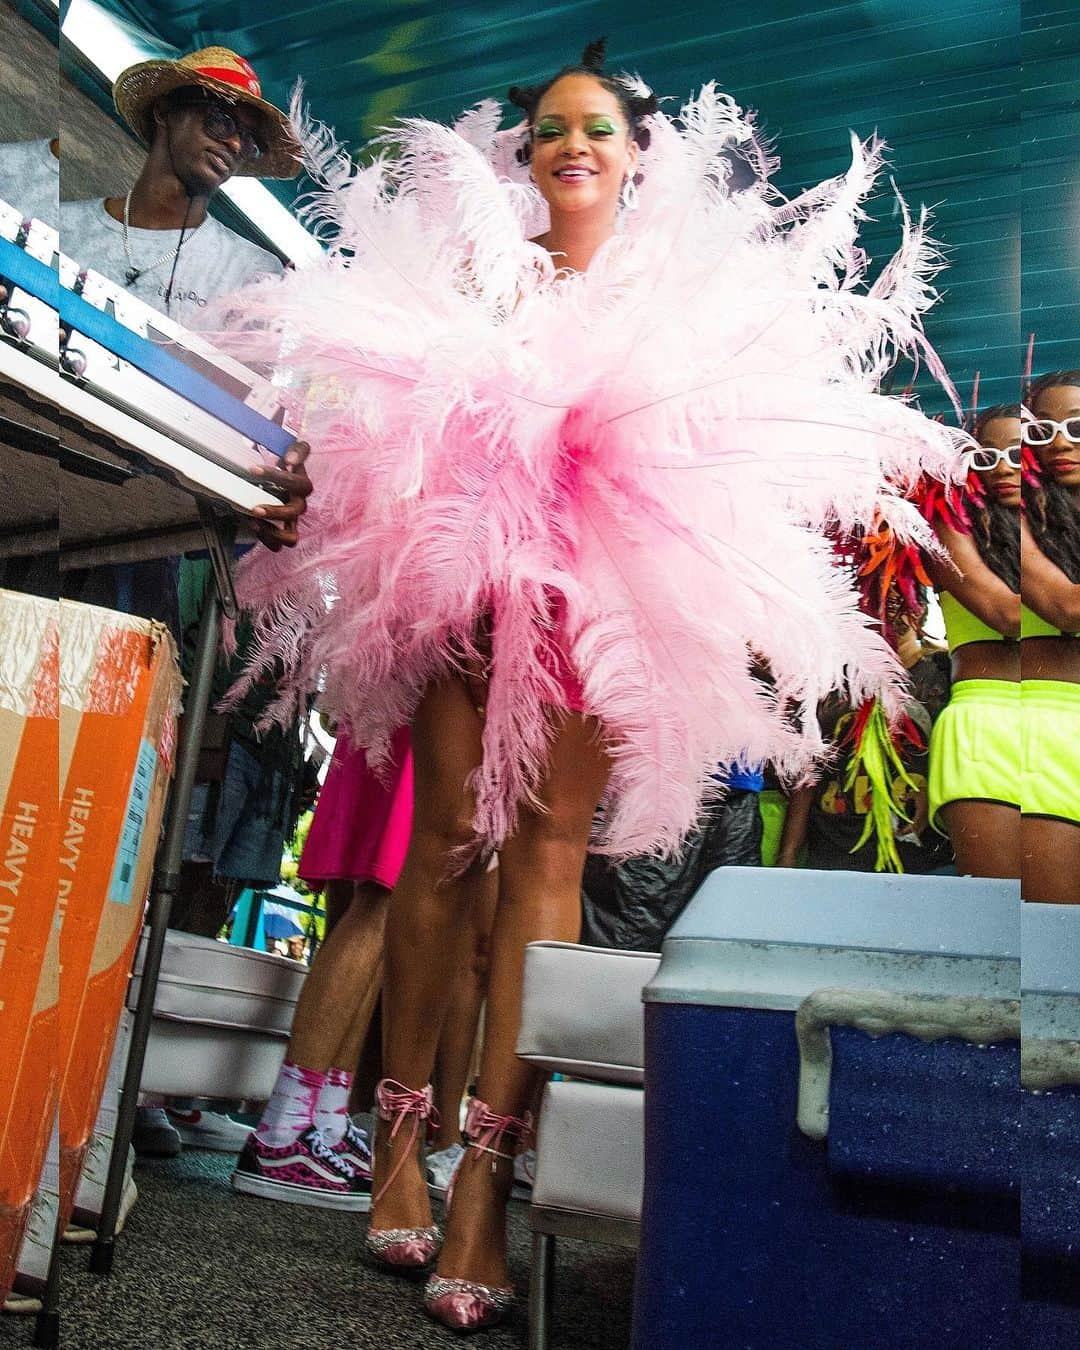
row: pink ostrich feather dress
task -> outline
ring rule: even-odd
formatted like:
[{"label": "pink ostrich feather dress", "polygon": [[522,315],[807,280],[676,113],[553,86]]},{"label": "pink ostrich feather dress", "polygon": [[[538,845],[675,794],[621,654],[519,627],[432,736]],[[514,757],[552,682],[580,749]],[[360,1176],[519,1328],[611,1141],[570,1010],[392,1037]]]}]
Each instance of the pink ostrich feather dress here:
[{"label": "pink ostrich feather dress", "polygon": [[[251,675],[282,661],[288,672],[280,705],[314,689],[378,770],[429,684],[478,654],[476,633],[490,633],[482,763],[473,778],[477,841],[497,849],[539,786],[559,705],[596,717],[613,765],[592,846],[615,857],[676,850],[712,793],[716,763],[774,762],[784,775],[802,774],[823,752],[814,708],[834,688],[897,708],[904,675],[877,626],[860,612],[854,579],[838,567],[823,531],[888,521],[899,536],[933,547],[927,527],[903,495],[921,475],[957,480],[967,436],[878,389],[900,354],[922,360],[949,386],[922,328],[940,255],[901,202],[899,249],[871,283],[857,231],[882,166],[882,146],[851,138],[849,169],[792,200],[780,194],[750,118],[712,84],[674,114],[651,116],[638,202],[583,274],[563,273],[531,238],[545,228],[545,205],[514,158],[522,130],[500,131],[501,107],[484,102],[451,127],[415,118],[388,132],[364,167],[356,168],[326,130],[293,113],[317,190],[306,210],[328,245],[322,260],[244,291],[245,328],[220,335],[243,357],[276,364],[310,440],[314,492],[296,549],[248,555],[238,578],[242,600],[254,611],[258,651]],[[768,661],[772,682],[757,678],[758,660]]]}]

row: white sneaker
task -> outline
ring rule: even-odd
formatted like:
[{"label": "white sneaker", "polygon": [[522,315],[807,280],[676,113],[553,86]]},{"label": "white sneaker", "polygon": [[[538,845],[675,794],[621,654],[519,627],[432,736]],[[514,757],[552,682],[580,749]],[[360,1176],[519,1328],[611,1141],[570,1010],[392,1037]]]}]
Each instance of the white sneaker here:
[{"label": "white sneaker", "polygon": [[166,1107],[166,1114],[169,1121],[178,1131],[184,1146],[240,1154],[251,1132],[251,1126],[236,1121],[223,1113],[196,1110],[184,1111]]},{"label": "white sneaker", "polygon": [[[84,1162],[71,1216],[62,1238],[65,1243],[84,1244],[95,1241],[103,1203],[113,1142],[111,1135],[95,1134],[92,1139]],[[120,1233],[139,1195],[132,1177],[132,1170],[135,1159],[134,1149],[129,1146],[124,1175],[124,1183],[115,1232]]]},{"label": "white sneaker", "polygon": [[0,1307],[0,1312],[17,1315],[36,1314],[42,1311],[43,1304],[41,1299],[36,1297],[19,1293],[17,1289],[13,1287]]},{"label": "white sneaker", "polygon": [[24,1314],[40,1312],[49,1268],[58,1212],[59,1198],[56,1193],[39,1189],[35,1197],[18,1256],[12,1289],[3,1306],[5,1312]]},{"label": "white sneaker", "polygon": [[516,1156],[514,1163],[514,1183],[512,1189],[512,1198],[519,1199],[530,1199],[533,1187],[533,1179],[535,1175],[536,1159],[535,1149],[528,1149]]},{"label": "white sneaker", "polygon": [[426,1162],[428,1189],[432,1197],[444,1199],[454,1175],[465,1153],[465,1147],[460,1144],[453,1144],[446,1148],[429,1153]]}]

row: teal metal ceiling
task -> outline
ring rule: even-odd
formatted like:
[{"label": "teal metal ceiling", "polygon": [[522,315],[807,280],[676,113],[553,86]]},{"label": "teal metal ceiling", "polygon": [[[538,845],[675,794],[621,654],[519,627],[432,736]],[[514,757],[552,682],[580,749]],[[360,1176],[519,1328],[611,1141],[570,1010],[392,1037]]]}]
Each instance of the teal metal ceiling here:
[{"label": "teal metal ceiling", "polygon": [[1021,329],[1037,335],[1035,371],[1080,367],[1080,17],[1075,0],[1026,0],[1023,6],[1021,136]]},{"label": "teal metal ceiling", "polygon": [[[782,157],[781,185],[790,192],[844,168],[848,128],[885,136],[896,181],[910,202],[935,206],[936,232],[951,252],[945,299],[930,318],[931,335],[963,390],[981,369],[985,399],[1014,398],[1025,333],[1038,332],[1037,369],[1080,361],[1075,346],[1080,310],[1080,31],[1073,0],[808,0],[707,1],[604,0],[462,3],[445,0],[335,0],[317,5],[298,0],[163,1],[99,0],[115,14],[146,29],[165,45],[184,50],[219,42],[239,50],[255,65],[268,96],[284,103],[297,74],[305,78],[312,111],[355,147],[396,116],[415,113],[445,120],[470,103],[548,74],[577,55],[586,40],[607,32],[613,64],[639,70],[660,94],[683,95],[713,76],[743,104],[757,108]],[[892,202],[887,192],[875,203],[865,238],[873,253],[887,252],[898,236]]]}]

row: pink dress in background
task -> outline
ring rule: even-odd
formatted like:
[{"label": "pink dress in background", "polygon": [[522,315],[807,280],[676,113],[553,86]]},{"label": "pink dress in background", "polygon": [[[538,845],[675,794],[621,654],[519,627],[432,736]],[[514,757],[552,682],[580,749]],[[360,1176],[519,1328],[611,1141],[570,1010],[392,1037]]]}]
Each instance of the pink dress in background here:
[{"label": "pink dress in background", "polygon": [[363,750],[353,748],[344,736],[338,738],[298,868],[299,876],[312,888],[330,880],[373,881],[391,890],[396,884],[411,837],[413,801],[413,765],[408,727],[399,729],[392,739],[392,777],[387,784],[369,769]]}]

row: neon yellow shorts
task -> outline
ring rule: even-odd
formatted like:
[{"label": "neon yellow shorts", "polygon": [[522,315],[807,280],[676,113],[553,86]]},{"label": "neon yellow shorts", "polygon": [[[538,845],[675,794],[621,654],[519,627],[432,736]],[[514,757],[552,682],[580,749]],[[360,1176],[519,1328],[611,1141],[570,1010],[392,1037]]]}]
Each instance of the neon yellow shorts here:
[{"label": "neon yellow shorts", "polygon": [[1022,683],[1022,718],[1020,795],[1022,812],[1028,815],[1054,818],[1080,824],[1080,684],[1048,680],[1027,680]]},{"label": "neon yellow shorts", "polygon": [[928,788],[930,821],[940,832],[944,827],[938,814],[943,806],[958,800],[979,800],[1019,807],[1021,803],[1021,683],[977,678],[953,684],[949,703],[934,724],[930,744]]},{"label": "neon yellow shorts", "polygon": [[759,795],[759,812],[761,816],[763,828],[762,847],[762,865],[769,867],[774,866],[779,850],[787,808],[787,800],[784,794],[776,789],[765,789]]}]

